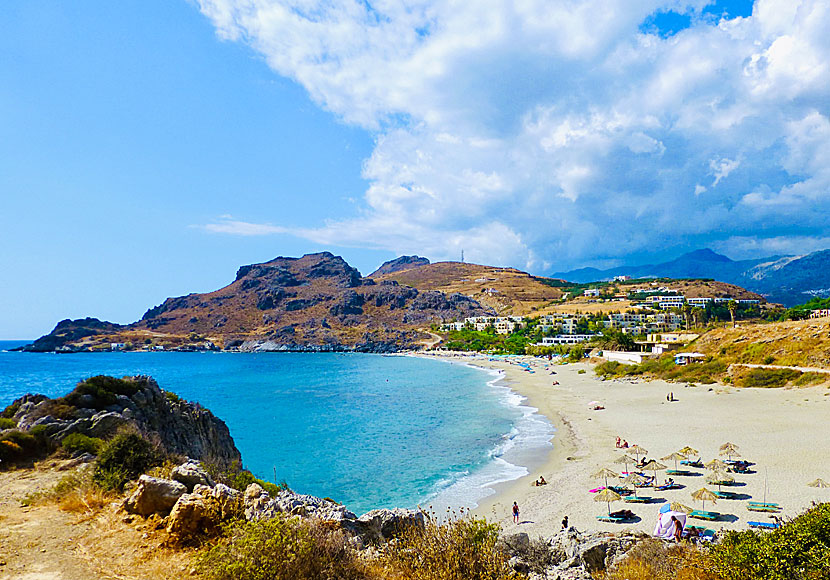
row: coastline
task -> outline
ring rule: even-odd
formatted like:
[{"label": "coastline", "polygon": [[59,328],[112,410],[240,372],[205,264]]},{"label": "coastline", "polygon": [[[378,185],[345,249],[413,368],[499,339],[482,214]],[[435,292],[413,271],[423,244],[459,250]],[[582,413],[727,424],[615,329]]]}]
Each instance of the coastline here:
[{"label": "coastline", "polygon": [[[717,487],[704,481],[707,470],[694,470],[696,476],[674,478],[685,487],[661,493],[646,487],[641,494],[660,500],[650,504],[611,503],[611,510],[631,508],[639,520],[623,524],[602,523],[595,518],[607,511],[606,503],[597,503],[589,490],[604,484],[590,475],[604,467],[620,472],[624,467],[613,462],[623,454],[614,444],[616,435],[647,448],[649,458],[658,459],[688,445],[700,450],[704,463],[718,456],[718,447],[728,440],[738,445],[744,458],[756,463],[753,474],[735,475],[738,485],[722,489],[737,493],[743,500],[719,500],[716,504],[706,503],[706,509],[724,514],[720,521],[688,520],[712,529],[746,529],[749,521],[770,521],[769,514],[747,511],[747,500],[767,500],[781,504],[783,517],[795,517],[815,501],[830,501],[830,490],[810,488],[805,484],[818,477],[830,479],[830,441],[821,435],[822,427],[830,417],[830,386],[777,389],[741,389],[717,384],[694,386],[663,381],[603,380],[596,377],[590,364],[551,365],[556,375],[544,371],[545,360],[514,356],[509,360],[492,360],[480,354],[420,354],[426,356],[464,362],[487,369],[503,370],[507,385],[554,425],[553,447],[535,457],[538,467],[516,480],[491,486],[496,493],[482,499],[472,513],[503,524],[504,529],[526,532],[533,536],[549,535],[559,530],[564,516],[580,530],[614,531],[628,528],[651,533],[663,500],[677,501],[697,510],[703,506],[690,498],[690,493],[704,486],[715,491]],[[522,509],[520,526],[511,522],[510,507],[515,500]],[[537,365],[533,374],[519,368],[516,361]],[[595,411],[588,408],[589,401],[601,401],[606,409]],[[549,484],[538,488],[531,484],[542,474]],[[666,395],[672,391],[678,401],[666,402]],[[656,472],[660,482],[666,477],[665,472]]]}]

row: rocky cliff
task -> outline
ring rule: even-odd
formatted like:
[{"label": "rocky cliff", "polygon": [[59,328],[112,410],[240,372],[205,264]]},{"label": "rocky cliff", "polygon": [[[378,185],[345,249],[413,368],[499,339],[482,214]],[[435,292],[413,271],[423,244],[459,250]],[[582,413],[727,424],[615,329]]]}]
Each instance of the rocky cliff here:
[{"label": "rocky cliff", "polygon": [[369,277],[375,277],[421,266],[430,264],[430,261],[426,258],[420,257],[416,255],[410,256],[402,256],[384,263],[374,272]]},{"label": "rocky cliff", "polygon": [[125,425],[133,426],[159,444],[167,453],[205,460],[222,465],[241,461],[241,455],[235,444],[225,423],[197,403],[191,403],[161,389],[154,379],[144,376],[126,377],[122,380],[100,375],[80,382],[72,392],[61,398],[51,399],[42,395],[27,395],[13,402],[6,412],[23,432],[36,428],[57,445],[70,433],[80,433],[91,437],[108,438]]},{"label": "rocky cliff", "polygon": [[488,313],[489,309],[463,294],[420,290],[390,280],[379,282],[363,276],[340,257],[325,252],[294,258],[280,257],[264,263],[241,266],[231,284],[214,292],[170,298],[147,311],[139,322],[122,326],[90,319],[62,322],[49,334],[23,349],[35,351],[109,350],[113,342],[123,349],[170,348],[189,350],[222,348],[241,350],[305,350],[318,351],[347,350],[385,352],[415,347],[424,334],[422,330],[434,323]]}]

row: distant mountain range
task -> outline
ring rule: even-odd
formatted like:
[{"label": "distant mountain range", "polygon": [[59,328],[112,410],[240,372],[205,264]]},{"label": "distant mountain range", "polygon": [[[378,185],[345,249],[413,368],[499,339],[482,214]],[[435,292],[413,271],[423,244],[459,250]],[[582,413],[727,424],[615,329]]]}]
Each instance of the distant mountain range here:
[{"label": "distant mountain range", "polygon": [[635,266],[623,266],[605,270],[586,268],[551,274],[552,277],[580,283],[607,280],[619,275],[627,275],[633,278],[663,277],[670,278],[710,278],[740,286],[763,295],[770,302],[779,303],[790,306],[806,302],[815,295],[826,296],[830,293],[830,250],[823,250],[800,256],[774,256],[750,260],[732,260],[707,248],[688,253],[668,262]]}]

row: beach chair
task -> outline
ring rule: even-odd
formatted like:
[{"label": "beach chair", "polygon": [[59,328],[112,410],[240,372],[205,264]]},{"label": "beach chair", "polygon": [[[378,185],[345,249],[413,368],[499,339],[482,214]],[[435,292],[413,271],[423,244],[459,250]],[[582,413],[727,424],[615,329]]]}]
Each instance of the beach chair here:
[{"label": "beach chair", "polygon": [[615,492],[622,496],[627,496],[633,494],[632,490],[622,486],[609,486],[609,490],[610,489]]},{"label": "beach chair", "polygon": [[681,460],[679,464],[689,466],[691,467],[702,468],[704,467],[704,465],[700,459],[695,459],[697,460]]},{"label": "beach chair", "polygon": [[650,497],[636,496],[631,495],[623,498],[626,503],[649,503],[653,500]]},{"label": "beach chair", "polygon": [[688,517],[692,518],[701,519],[709,521],[713,521],[717,520],[720,516],[720,514],[716,512],[712,512],[700,510],[693,510]]},{"label": "beach chair", "polygon": [[680,476],[686,476],[693,475],[692,473],[686,470],[678,469],[669,469],[667,470],[666,471],[666,475],[673,476],[671,475]]},{"label": "beach chair", "polygon": [[624,523],[630,518],[618,516],[601,515],[603,516],[597,516],[597,520],[599,521],[613,523]]},{"label": "beach chair", "polygon": [[779,523],[767,522],[749,521],[748,524],[751,528],[767,529],[770,530],[777,529],[781,526]]},{"label": "beach chair", "polygon": [[680,489],[682,486],[676,483],[671,484],[653,487],[657,491],[665,491],[675,489]]},{"label": "beach chair", "polygon": [[780,509],[780,504],[768,502],[767,502],[748,501],[748,505],[762,507],[779,507]]},{"label": "beach chair", "polygon": [[748,511],[770,513],[778,513],[782,511],[782,509],[780,506],[764,505],[748,505],[747,507]]},{"label": "beach chair", "polygon": [[717,497],[719,499],[734,499],[736,495],[734,492],[722,491],[715,491],[713,492]]}]

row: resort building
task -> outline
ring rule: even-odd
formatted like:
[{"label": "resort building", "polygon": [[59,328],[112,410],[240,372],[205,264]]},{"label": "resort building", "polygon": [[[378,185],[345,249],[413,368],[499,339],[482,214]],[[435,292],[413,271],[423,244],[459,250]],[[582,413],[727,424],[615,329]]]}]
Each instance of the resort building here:
[{"label": "resort building", "polygon": [[817,309],[811,311],[809,318],[813,319],[814,318],[819,318],[830,317],[830,309]]},{"label": "resort building", "polygon": [[600,294],[600,290],[595,288],[591,288],[584,290],[583,295],[587,297],[598,297]]},{"label": "resort building", "polygon": [[440,326],[442,331],[449,331],[454,330],[459,331],[468,328],[478,331],[484,331],[490,326],[494,327],[498,334],[508,334],[513,332],[524,325],[524,317],[520,316],[506,316],[504,317],[481,316],[477,317],[468,317],[462,322],[445,323]]},{"label": "resort building", "polygon": [[538,345],[545,346],[576,344],[581,343],[589,340],[594,337],[594,335],[586,334],[564,334],[554,337],[544,337]]},{"label": "resort building", "polygon": [[694,307],[698,307],[705,308],[709,304],[713,302],[713,298],[709,297],[696,297],[692,298],[687,298],[687,303]]}]

